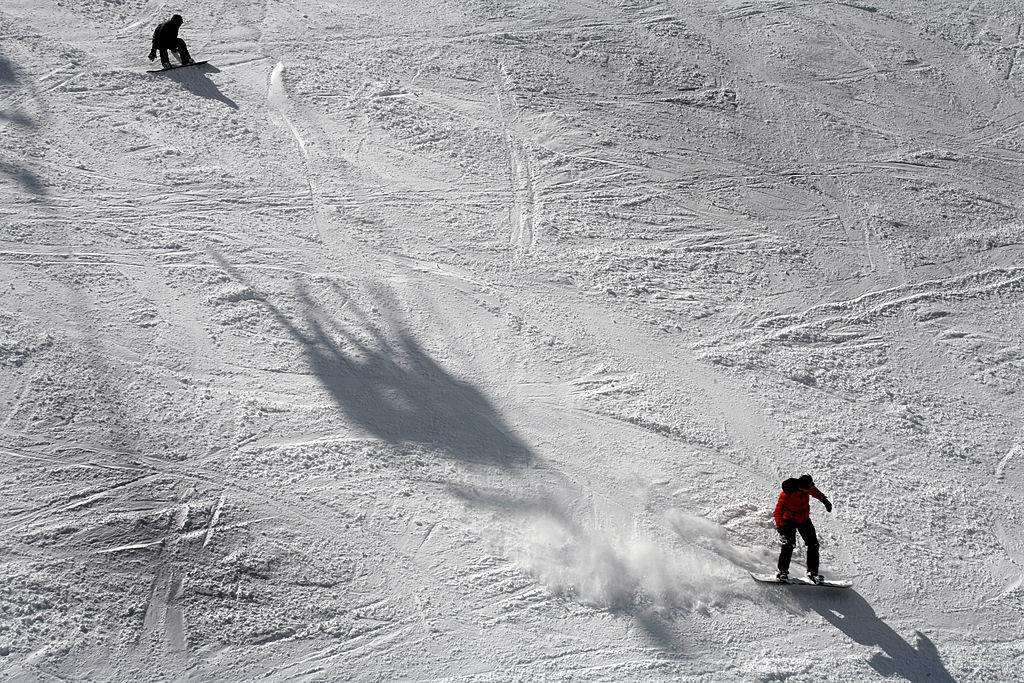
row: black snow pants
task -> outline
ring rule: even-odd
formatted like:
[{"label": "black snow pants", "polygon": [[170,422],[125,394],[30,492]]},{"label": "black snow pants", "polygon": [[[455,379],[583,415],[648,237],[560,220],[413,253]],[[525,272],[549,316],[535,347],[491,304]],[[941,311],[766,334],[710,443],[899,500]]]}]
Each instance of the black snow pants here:
[{"label": "black snow pants", "polygon": [[803,523],[791,523],[779,528],[779,532],[786,540],[781,549],[778,564],[778,570],[788,572],[796,540],[796,533],[799,532],[807,548],[807,560],[806,564],[808,572],[817,574],[819,569],[819,545],[814,526],[812,522],[809,520]]},{"label": "black snow pants", "polygon": [[177,38],[173,44],[159,46],[159,56],[162,64],[169,64],[168,50],[176,52],[182,64],[189,64],[192,60],[184,40]]}]

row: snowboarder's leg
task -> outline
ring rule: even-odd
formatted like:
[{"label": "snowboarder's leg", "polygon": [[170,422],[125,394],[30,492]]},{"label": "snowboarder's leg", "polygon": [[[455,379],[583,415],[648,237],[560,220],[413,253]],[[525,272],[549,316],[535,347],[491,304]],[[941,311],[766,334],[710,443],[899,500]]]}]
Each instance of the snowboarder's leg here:
[{"label": "snowboarder's leg", "polygon": [[159,49],[159,53],[161,64],[163,68],[170,68],[171,64],[169,59],[168,50],[166,47],[161,46]]},{"label": "snowboarder's leg", "polygon": [[819,545],[815,529],[811,520],[800,524],[798,528],[807,548],[807,569],[809,573],[817,575],[819,567]]},{"label": "snowboarder's leg", "polygon": [[796,528],[791,525],[787,525],[779,529],[779,533],[785,540],[781,547],[778,563],[778,568],[780,572],[788,572],[795,543],[796,535]]},{"label": "snowboarder's leg", "polygon": [[175,52],[177,53],[182,65],[191,64],[193,61],[187,48],[185,41],[179,38],[175,47]]}]

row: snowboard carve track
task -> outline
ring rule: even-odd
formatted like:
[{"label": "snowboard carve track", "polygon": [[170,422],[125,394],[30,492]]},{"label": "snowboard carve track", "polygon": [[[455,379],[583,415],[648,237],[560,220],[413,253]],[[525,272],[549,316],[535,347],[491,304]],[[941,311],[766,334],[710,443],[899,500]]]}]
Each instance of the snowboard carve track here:
[{"label": "snowboard carve track", "polygon": [[509,241],[523,252],[529,253],[536,245],[536,225],[539,202],[534,175],[524,143],[513,140],[509,132],[508,137],[512,171],[512,188],[515,199],[512,211],[512,219],[513,229]]},{"label": "snowboard carve track", "polygon": [[1019,56],[1020,46],[1020,41],[1024,24],[1018,24],[1016,30],[1016,34],[1012,45],[1009,50],[1010,56],[1008,65],[1004,73],[1004,80],[1009,80],[1016,65],[1016,62]]},{"label": "snowboard carve track", "polygon": [[208,526],[204,536],[203,545],[204,548],[208,546],[220,517],[225,500],[225,496],[223,493],[219,499],[212,515]]},{"label": "snowboard carve track", "polygon": [[155,647],[158,657],[176,670],[183,670],[185,663],[184,654],[187,648],[187,638],[184,615],[180,602],[184,588],[183,579],[178,571],[161,568],[154,578],[151,588],[139,641],[140,647]]},{"label": "snowboard carve track", "polygon": [[[175,675],[181,675],[186,668],[187,636],[184,612],[181,603],[184,586],[184,578],[179,570],[171,566],[172,559],[164,540],[160,540],[149,545],[157,545],[159,549],[154,556],[155,570],[140,631],[135,646],[136,654],[134,658]],[[174,520],[170,519],[168,531],[172,531]],[[148,546],[140,543],[140,549]],[[136,549],[130,546],[122,549]],[[179,504],[182,499],[176,496]],[[115,552],[123,548],[115,548]]]},{"label": "snowboard carve track", "polygon": [[536,244],[541,202],[536,178],[527,144],[517,136],[515,130],[521,123],[518,104],[509,83],[510,75],[502,64],[500,81],[495,87],[497,100],[509,153],[510,178],[513,201],[510,211],[511,233],[508,241],[521,253],[528,253],[534,249]]}]

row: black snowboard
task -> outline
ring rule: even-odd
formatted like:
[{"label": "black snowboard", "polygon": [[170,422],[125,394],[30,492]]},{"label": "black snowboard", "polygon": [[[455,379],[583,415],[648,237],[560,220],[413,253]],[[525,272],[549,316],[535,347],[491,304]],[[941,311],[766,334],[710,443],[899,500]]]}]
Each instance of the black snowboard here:
[{"label": "black snowboard", "polygon": [[798,585],[839,588],[849,588],[853,585],[852,581],[846,580],[826,580],[821,583],[815,583],[808,578],[795,576],[782,580],[778,579],[775,574],[755,574],[751,571],[751,576],[757,581],[767,583]]},{"label": "black snowboard", "polygon": [[199,61],[184,65],[172,65],[171,67],[152,70],[147,70],[148,73],[160,73],[174,70],[187,67],[194,66],[204,65],[208,63],[208,59],[203,61]]}]

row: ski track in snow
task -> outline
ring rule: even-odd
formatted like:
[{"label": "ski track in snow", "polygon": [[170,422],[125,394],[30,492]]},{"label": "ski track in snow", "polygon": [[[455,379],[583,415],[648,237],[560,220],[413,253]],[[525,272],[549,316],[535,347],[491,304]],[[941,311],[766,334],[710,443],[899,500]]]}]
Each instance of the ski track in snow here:
[{"label": "ski track in snow", "polygon": [[[195,3],[3,1],[0,14],[0,455],[6,510],[0,514],[0,677],[13,680],[776,680],[1018,680],[1021,647],[1023,338],[1024,222],[1019,198],[1024,92],[1018,61],[1022,22],[1010,4],[571,2],[554,7],[508,3]],[[776,561],[771,513],[782,478],[811,471],[836,508],[814,508],[826,574],[855,580],[842,594],[756,585],[747,575]],[[151,28],[175,11],[187,18],[181,32],[203,67],[147,75]]]}]

